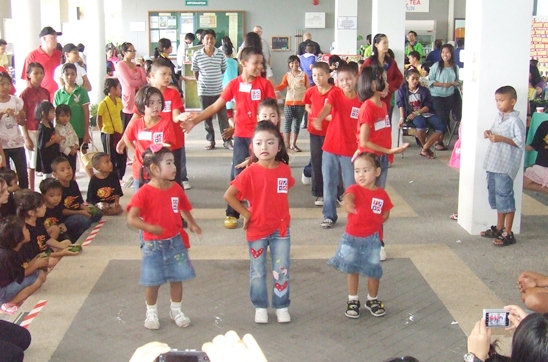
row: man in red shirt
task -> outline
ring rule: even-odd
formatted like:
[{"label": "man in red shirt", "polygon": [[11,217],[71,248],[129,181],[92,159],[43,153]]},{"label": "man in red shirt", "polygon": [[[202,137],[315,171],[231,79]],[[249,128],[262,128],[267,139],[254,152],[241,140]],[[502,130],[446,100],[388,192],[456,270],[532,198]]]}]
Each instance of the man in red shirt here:
[{"label": "man in red shirt", "polygon": [[41,46],[27,55],[24,64],[21,75],[21,79],[27,80],[27,65],[33,62],[39,62],[44,68],[44,78],[41,85],[49,91],[50,95],[50,101],[53,101],[53,98],[58,86],[54,79],[54,69],[61,64],[62,52],[56,49],[57,43],[57,36],[62,34],[61,32],[57,32],[50,26],[43,28],[39,35],[41,42]]}]

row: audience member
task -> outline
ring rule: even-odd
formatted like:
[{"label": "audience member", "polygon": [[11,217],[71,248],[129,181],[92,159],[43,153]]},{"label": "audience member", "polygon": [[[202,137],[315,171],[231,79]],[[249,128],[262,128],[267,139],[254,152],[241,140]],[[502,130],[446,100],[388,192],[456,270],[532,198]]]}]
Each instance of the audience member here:
[{"label": "audience member", "polygon": [[24,351],[30,346],[31,340],[30,332],[25,328],[11,322],[0,320],[0,349],[2,352],[2,357],[4,361],[17,362],[22,362],[24,359]]},{"label": "audience member", "polygon": [[517,281],[518,288],[521,294],[521,298],[527,308],[538,313],[548,313],[548,276],[538,273],[530,271],[526,271],[521,273]]},{"label": "audience member", "polygon": [[78,86],[82,87],[88,91],[88,92],[92,90],[92,87],[87,75],[86,71],[79,63],[81,60],[79,53],[78,47],[72,43],[68,43],[63,46],[63,63],[56,67],[54,74],[54,78],[57,83],[59,88],[63,88],[65,84],[62,72],[64,64],[70,63],[75,65],[76,69],[76,78],[75,82]]},{"label": "audience member", "polygon": [[87,202],[98,207],[102,211],[104,215],[119,215],[124,211],[120,205],[120,198],[123,194],[117,173],[113,171],[113,164],[108,154],[103,152],[99,152],[93,155],[92,161],[93,167],[99,172],[91,177],[88,187],[87,194]]},{"label": "audience member", "polygon": [[6,69],[8,69],[9,65],[9,59],[6,53],[7,43],[7,41],[3,39],[0,39],[0,66]]},{"label": "audience member", "polygon": [[320,46],[318,43],[312,40],[312,36],[310,32],[307,32],[303,33],[303,41],[298,45],[297,54],[298,55],[300,56],[306,53],[308,53],[305,48],[309,45],[313,45],[313,49],[312,53],[316,56],[317,56],[322,53]]}]

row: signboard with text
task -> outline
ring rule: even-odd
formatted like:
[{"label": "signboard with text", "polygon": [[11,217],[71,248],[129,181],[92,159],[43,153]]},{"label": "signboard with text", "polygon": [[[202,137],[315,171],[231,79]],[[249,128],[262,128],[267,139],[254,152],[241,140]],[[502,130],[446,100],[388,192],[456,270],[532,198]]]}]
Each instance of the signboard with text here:
[{"label": "signboard with text", "polygon": [[407,12],[429,12],[429,0],[406,0],[406,6]]},{"label": "signboard with text", "polygon": [[208,6],[208,0],[185,0],[185,5],[188,6]]}]

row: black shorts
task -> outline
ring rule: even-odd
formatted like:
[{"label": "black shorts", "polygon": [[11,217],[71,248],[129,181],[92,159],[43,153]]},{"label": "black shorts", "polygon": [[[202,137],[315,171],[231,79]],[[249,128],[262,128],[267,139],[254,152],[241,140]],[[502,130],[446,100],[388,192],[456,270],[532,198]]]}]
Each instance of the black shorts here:
[{"label": "black shorts", "polygon": [[[89,149],[89,145],[87,144],[88,143],[84,144],[83,143],[83,138],[78,138],[79,144],[80,145],[82,146],[82,150],[87,150]],[[81,145],[83,144],[83,146]]]}]

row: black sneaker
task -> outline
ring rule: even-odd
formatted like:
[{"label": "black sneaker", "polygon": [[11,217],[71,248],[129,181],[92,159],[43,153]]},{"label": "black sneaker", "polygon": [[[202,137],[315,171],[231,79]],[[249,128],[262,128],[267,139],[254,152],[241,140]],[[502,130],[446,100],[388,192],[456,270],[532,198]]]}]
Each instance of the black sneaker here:
[{"label": "black sneaker", "polygon": [[380,301],[376,299],[372,300],[368,300],[366,303],[365,308],[368,309],[373,316],[378,317],[384,316],[386,312],[384,308],[384,304]]},{"label": "black sneaker", "polygon": [[352,318],[354,319],[359,318],[360,314],[359,310],[361,306],[359,300],[349,300],[347,303],[347,308],[345,314],[348,318]]}]

